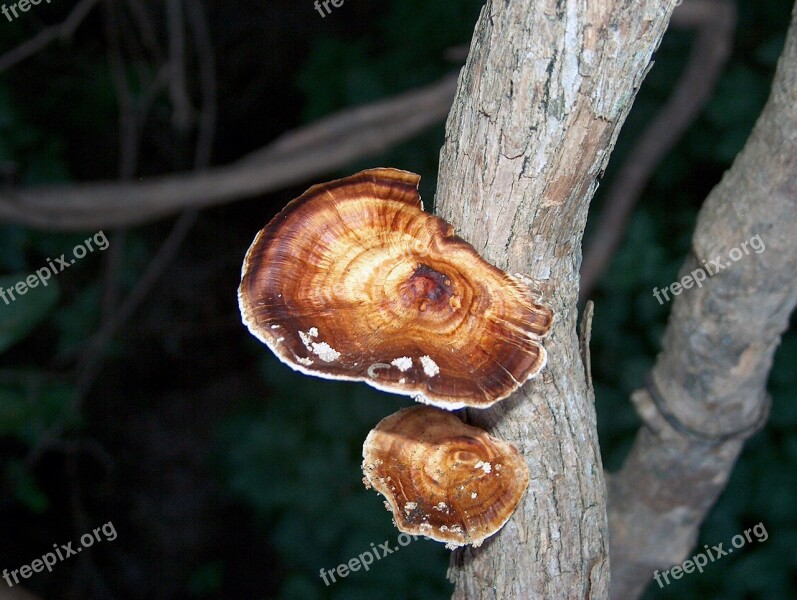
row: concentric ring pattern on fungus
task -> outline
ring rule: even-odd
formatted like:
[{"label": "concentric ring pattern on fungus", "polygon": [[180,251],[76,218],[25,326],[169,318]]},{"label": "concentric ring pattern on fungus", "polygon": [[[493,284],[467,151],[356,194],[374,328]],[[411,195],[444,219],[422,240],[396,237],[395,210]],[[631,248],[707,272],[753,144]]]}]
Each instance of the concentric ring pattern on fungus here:
[{"label": "concentric ring pattern on fungus", "polygon": [[453,547],[469,544],[479,546],[484,539],[497,532],[510,518],[526,490],[529,480],[528,468],[518,450],[511,444],[494,438],[481,429],[462,423],[454,414],[432,407],[415,406],[400,411],[383,419],[369,434],[363,446],[363,463],[364,483],[384,495],[397,527],[408,534],[423,535]]},{"label": "concentric ring pattern on fungus", "polygon": [[332,379],[360,380],[385,391],[413,396],[418,401],[450,409],[466,406],[486,407],[507,396],[546,365],[546,353],[541,341],[551,327],[553,312],[535,300],[527,284],[489,264],[443,220],[424,211],[417,190],[419,175],[393,169],[375,169],[314,187],[288,204],[256,237],[244,260],[238,301],[244,321],[252,333],[269,346],[282,361],[304,373]]}]

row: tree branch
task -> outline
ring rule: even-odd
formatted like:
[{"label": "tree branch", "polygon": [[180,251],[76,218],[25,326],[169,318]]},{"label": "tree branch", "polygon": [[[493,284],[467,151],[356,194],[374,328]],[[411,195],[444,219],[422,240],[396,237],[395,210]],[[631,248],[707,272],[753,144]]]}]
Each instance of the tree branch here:
[{"label": "tree branch", "polygon": [[34,187],[17,190],[0,189],[0,219],[36,228],[55,230],[86,230],[135,225],[163,217],[184,208],[201,208],[273,191],[346,165],[353,160],[377,154],[442,120],[450,108],[456,81],[455,75],[449,75],[430,85],[391,98],[341,112],[289,133],[268,146],[230,165],[196,173],[163,176],[136,183],[106,182]]},{"label": "tree branch", "polygon": [[543,298],[556,310],[556,323],[548,341],[549,363],[542,375],[490,410],[468,412],[468,418],[520,447],[531,472],[529,491],[506,528],[481,548],[457,551],[451,560],[457,599],[534,598],[608,598],[609,576],[605,496],[592,395],[587,381],[576,332],[576,308],[581,241],[588,205],[636,92],[650,65],[650,60],[665,31],[673,4],[650,0],[589,3],[574,0],[542,2],[490,0],[482,11],[448,122],[437,190],[438,213],[453,224],[489,261],[511,272],[523,272],[536,280]]},{"label": "tree branch", "polygon": [[672,20],[674,26],[699,28],[688,63],[668,101],[635,143],[622,167],[615,177],[609,190],[594,233],[587,244],[584,262],[581,269],[581,300],[588,298],[595,284],[608,266],[624,235],[630,215],[657,166],[678,141],[709,100],[731,51],[736,18],[735,5],[727,0],[691,0],[675,9]]},{"label": "tree branch", "polygon": [[[730,266],[710,277],[700,288],[685,289],[675,300],[663,343],[663,350],[652,371],[648,388],[635,392],[633,398],[644,424],[621,471],[608,478],[609,516],[611,529],[612,599],[631,600],[641,596],[655,569],[665,569],[684,560],[695,544],[699,526],[723,489],[745,440],[765,423],[769,405],[765,386],[775,350],[797,300],[797,238],[794,234],[797,223],[797,86],[797,4],[773,84],[772,93],[748,141],[730,169],[708,197],[700,213],[693,241],[693,254],[685,261],[681,277],[704,267],[703,262],[718,258]],[[752,252],[733,263],[731,252],[758,235],[766,250]]]}]

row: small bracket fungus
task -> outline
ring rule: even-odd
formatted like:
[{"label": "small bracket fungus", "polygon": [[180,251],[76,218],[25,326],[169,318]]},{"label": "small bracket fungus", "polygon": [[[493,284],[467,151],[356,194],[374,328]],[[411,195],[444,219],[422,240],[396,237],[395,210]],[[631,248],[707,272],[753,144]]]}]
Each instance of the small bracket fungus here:
[{"label": "small bracket fungus", "polygon": [[397,527],[408,534],[420,534],[454,547],[469,544],[477,546],[500,529],[511,516],[526,490],[529,480],[528,468],[518,450],[510,444],[494,438],[481,429],[463,423],[454,414],[431,407],[414,406],[400,411],[383,419],[369,434],[363,446],[363,469],[366,485],[374,488],[387,499]]},{"label": "small bracket fungus", "polygon": [[361,380],[381,390],[413,396],[416,400],[449,409],[467,406],[486,407],[507,396],[546,365],[546,354],[541,342],[551,327],[553,312],[535,301],[528,284],[485,262],[471,245],[455,235],[452,225],[423,211],[418,191],[419,175],[393,169],[371,169],[346,178],[313,187],[292,201],[258,233],[244,260],[238,296],[243,321],[284,363],[304,373],[332,379]]}]

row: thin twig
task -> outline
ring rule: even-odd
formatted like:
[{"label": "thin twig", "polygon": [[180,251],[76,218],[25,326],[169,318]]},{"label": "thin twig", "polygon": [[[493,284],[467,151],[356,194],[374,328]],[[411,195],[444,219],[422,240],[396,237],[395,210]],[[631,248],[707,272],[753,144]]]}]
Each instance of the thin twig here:
[{"label": "thin twig", "polygon": [[184,23],[182,5],[182,0],[167,0],[166,5],[170,74],[170,83],[169,87],[170,97],[173,109],[172,118],[173,128],[183,135],[189,128],[192,109],[187,90],[185,70],[185,46]]},{"label": "thin twig", "polygon": [[116,2],[111,1],[105,4],[103,14],[104,31],[108,45],[108,56],[112,78],[119,105],[120,149],[120,163],[119,172],[121,180],[128,180],[132,178],[136,168],[140,137],[137,115],[134,106],[134,101],[128,81],[119,36],[121,26]]},{"label": "thin twig", "polygon": [[[137,168],[141,129],[134,105],[134,100],[127,78],[120,38],[123,28],[120,23],[119,8],[114,1],[105,3],[103,13],[103,23],[107,46],[107,53],[113,82],[119,106],[119,171],[120,179],[124,181],[131,180]],[[101,307],[101,323],[107,323],[112,319],[118,305],[118,278],[124,254],[124,243],[126,239],[126,229],[117,229],[111,233],[111,249],[104,257],[102,302]]]},{"label": "thin twig", "polygon": [[127,230],[123,228],[112,231],[110,236],[108,251],[104,254],[103,277],[103,286],[101,302],[101,322],[107,321],[115,312],[119,303],[118,274],[121,270],[122,260],[124,256],[124,251]]},{"label": "thin twig", "polygon": [[87,16],[98,0],[81,0],[69,15],[65,21],[58,25],[51,26],[43,30],[32,38],[6,53],[0,56],[0,73],[40,51],[56,39],[66,40],[72,37],[77,28]]},{"label": "thin twig", "polygon": [[151,55],[152,61],[157,64],[164,63],[164,53],[156,34],[154,25],[146,7],[140,0],[126,0],[130,13],[137,28],[143,45]]},{"label": "thin twig", "polygon": [[190,210],[181,214],[170,233],[146,268],[133,289],[125,299],[122,305],[114,317],[97,332],[86,345],[86,349],[78,367],[78,390],[80,395],[85,395],[93,382],[96,368],[101,356],[102,350],[113,337],[129,320],[148,295],[152,287],[160,277],[175,255],[186,235],[194,223],[197,215],[196,211]]},{"label": "thin twig", "polygon": [[187,21],[192,31],[194,43],[198,56],[198,68],[202,106],[199,118],[199,126],[194,161],[196,170],[202,170],[209,167],[215,133],[215,127],[217,115],[217,93],[215,57],[206,16],[200,2],[187,2],[186,7],[186,13]]}]

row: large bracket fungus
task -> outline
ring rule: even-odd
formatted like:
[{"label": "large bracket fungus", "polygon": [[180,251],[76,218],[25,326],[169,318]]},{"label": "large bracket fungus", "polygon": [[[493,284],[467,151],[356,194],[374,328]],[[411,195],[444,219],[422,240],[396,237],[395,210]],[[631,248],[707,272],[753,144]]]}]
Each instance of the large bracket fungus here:
[{"label": "large bracket fungus", "polygon": [[422,535],[454,547],[469,544],[479,547],[484,539],[497,532],[511,516],[526,490],[529,480],[528,468],[518,450],[510,444],[494,438],[481,429],[463,423],[453,414],[436,408],[416,406],[401,410],[383,419],[368,435],[363,447],[363,469],[365,486],[374,488],[388,499],[386,504],[393,513],[395,524],[403,532]]},{"label": "large bracket fungus", "polygon": [[508,396],[546,364],[546,353],[541,342],[551,327],[553,312],[535,300],[527,284],[489,264],[443,220],[423,211],[418,191],[419,175],[393,169],[371,169],[336,181],[314,186],[292,201],[258,233],[245,258],[238,298],[245,325],[285,363],[303,373],[331,379],[360,380],[382,390],[413,396],[416,400],[451,410],[465,406],[486,407]]}]

